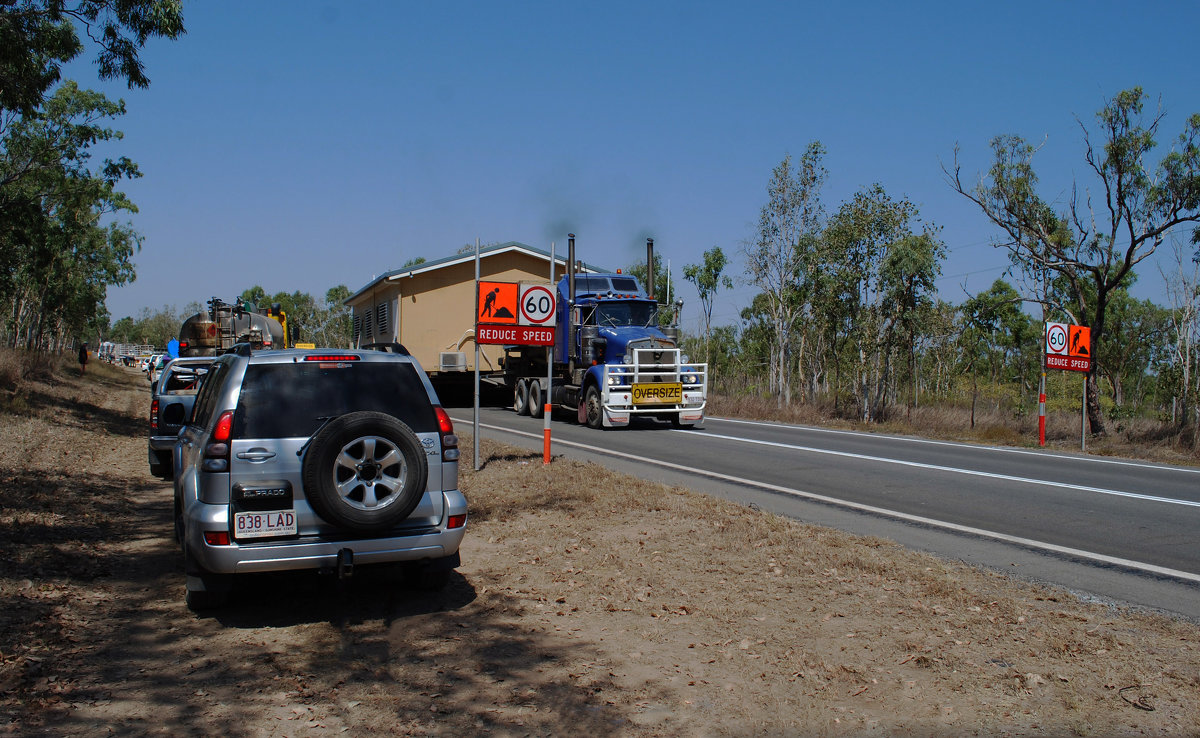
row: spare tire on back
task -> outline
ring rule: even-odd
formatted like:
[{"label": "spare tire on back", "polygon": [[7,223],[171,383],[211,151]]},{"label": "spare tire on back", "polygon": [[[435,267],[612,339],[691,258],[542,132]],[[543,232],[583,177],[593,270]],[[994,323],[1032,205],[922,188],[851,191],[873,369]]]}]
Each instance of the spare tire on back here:
[{"label": "spare tire on back", "polygon": [[313,436],[303,462],[302,477],[306,497],[315,512],[328,522],[356,533],[374,533],[393,527],[412,513],[424,494],[428,476],[428,464],[423,447],[413,431],[397,418],[383,413],[363,411],[346,414],[329,422]]}]

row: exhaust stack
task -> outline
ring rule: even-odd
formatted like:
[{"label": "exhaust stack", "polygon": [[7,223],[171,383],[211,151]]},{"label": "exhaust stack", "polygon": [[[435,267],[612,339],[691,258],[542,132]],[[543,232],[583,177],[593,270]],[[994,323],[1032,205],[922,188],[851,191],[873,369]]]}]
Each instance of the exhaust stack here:
[{"label": "exhaust stack", "polygon": [[567,336],[566,353],[570,368],[573,372],[576,353],[575,326],[573,318],[573,310],[576,298],[576,286],[575,279],[576,275],[575,252],[575,234],[568,233],[568,275]]},{"label": "exhaust stack", "polygon": [[646,246],[647,250],[647,297],[653,300],[655,299],[655,279],[653,238],[647,238]]}]

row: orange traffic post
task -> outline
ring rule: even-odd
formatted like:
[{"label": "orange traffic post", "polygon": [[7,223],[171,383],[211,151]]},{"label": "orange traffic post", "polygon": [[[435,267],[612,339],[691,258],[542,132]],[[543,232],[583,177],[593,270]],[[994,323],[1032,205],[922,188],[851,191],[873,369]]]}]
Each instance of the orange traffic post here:
[{"label": "orange traffic post", "polygon": [[544,407],[544,415],[546,422],[543,432],[543,465],[549,465],[551,460],[551,431],[549,427],[549,419],[552,413],[552,404],[546,403]]}]

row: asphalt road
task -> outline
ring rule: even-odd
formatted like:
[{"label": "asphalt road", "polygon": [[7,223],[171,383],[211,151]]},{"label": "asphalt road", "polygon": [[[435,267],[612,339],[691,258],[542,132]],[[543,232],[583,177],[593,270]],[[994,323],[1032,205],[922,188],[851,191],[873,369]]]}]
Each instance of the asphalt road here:
[{"label": "asphalt road", "polygon": [[[1033,580],[1058,585],[1098,599],[1166,611],[1200,622],[1200,469],[1026,449],[983,446],[798,426],[708,418],[699,430],[677,430],[649,419],[627,429],[601,432],[558,420],[552,423],[553,454],[591,460],[619,470],[753,505],[808,522],[894,540],[907,546]],[[508,409],[484,407],[480,414],[481,435],[541,450],[543,421],[517,415]],[[470,407],[450,411],[458,429],[469,432],[473,422]],[[472,448],[463,448],[463,464],[473,464]]]}]

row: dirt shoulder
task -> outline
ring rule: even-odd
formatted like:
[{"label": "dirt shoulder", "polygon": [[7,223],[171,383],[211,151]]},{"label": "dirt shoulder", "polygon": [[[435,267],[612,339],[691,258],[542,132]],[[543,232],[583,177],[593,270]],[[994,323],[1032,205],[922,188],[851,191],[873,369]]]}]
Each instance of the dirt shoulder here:
[{"label": "dirt shoulder", "polygon": [[197,617],[184,608],[182,567],[170,534],[170,487],[148,475],[143,422],[149,395],[140,374],[90,368],[86,379],[63,374],[28,388],[24,414],[0,416],[0,732],[30,735],[183,733],[241,735],[473,734],[721,735],[772,734],[1184,735],[1200,733],[1200,628],[1190,623],[1081,603],[1070,595],[914,553],[882,540],[856,538],[561,458],[545,469],[533,454],[484,441],[485,469],[461,475],[472,510],[461,568],[443,593],[405,591],[384,574],[365,571],[346,587],[316,575],[250,578],[241,583],[235,604],[211,617]]}]

